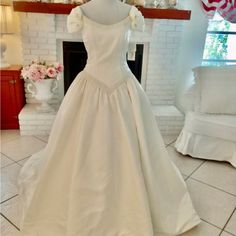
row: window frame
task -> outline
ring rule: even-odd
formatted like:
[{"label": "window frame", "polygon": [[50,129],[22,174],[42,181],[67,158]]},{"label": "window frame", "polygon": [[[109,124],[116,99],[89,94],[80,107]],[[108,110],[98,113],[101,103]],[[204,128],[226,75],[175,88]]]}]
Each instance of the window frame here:
[{"label": "window frame", "polygon": [[[216,63],[231,64],[235,64],[236,66],[236,58],[234,59],[205,59],[203,58],[205,49],[207,36],[211,34],[220,35],[236,35],[236,31],[226,31],[218,30],[220,31],[214,30],[207,30],[206,36],[205,39],[205,43],[203,52],[202,61],[202,65],[204,65],[206,63],[212,64]],[[209,22],[208,27],[209,29],[209,26],[210,22]]]}]

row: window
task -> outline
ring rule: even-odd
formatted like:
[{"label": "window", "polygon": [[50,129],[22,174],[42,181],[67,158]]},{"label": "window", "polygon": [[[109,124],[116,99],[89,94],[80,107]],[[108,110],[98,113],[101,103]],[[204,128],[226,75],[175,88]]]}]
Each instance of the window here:
[{"label": "window", "polygon": [[236,64],[236,24],[234,24],[224,20],[220,15],[216,13],[213,19],[209,21],[208,29],[205,44],[204,52],[203,56],[202,65],[225,65]]}]

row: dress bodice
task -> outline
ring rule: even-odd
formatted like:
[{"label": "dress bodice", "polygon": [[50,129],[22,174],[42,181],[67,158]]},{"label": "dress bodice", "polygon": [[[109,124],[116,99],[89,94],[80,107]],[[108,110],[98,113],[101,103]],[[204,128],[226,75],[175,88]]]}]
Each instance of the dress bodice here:
[{"label": "dress bodice", "polygon": [[134,30],[143,31],[144,27],[144,19],[141,13],[136,7],[132,6],[128,16],[117,23],[108,25],[95,22],[83,14],[82,9],[78,6],[73,8],[67,19],[67,23],[68,31],[72,33],[73,32],[81,31],[83,40],[88,54],[88,57],[85,69],[88,73],[100,80],[108,85],[114,83],[118,81],[131,72],[127,64],[126,57],[129,47],[129,40],[131,31]]}]

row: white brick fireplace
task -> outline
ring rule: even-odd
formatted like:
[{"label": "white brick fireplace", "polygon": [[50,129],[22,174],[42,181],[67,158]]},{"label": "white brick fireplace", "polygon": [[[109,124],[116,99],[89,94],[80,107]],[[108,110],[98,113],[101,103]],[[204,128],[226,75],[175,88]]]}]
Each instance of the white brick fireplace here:
[{"label": "white brick fireplace", "polygon": [[[144,49],[142,73],[141,83],[153,107],[153,111],[156,116],[159,126],[163,134],[177,134],[183,126],[183,115],[175,108],[175,94],[176,68],[182,29],[182,21],[174,20],[157,20],[145,19],[146,23],[146,29],[144,33],[136,33],[132,38],[133,41],[144,44]],[[52,62],[59,61],[63,63],[63,56],[62,41],[82,41],[80,33],[68,34],[66,27],[66,15],[47,14],[37,13],[23,13],[19,13],[20,19],[22,46],[22,51],[24,64],[28,64],[35,58]],[[22,135],[45,135],[50,133],[50,129],[56,114],[56,111],[49,114],[40,114],[36,112],[37,101],[25,90],[27,103],[19,115],[20,129]],[[59,83],[59,88],[51,102],[57,110],[64,95],[63,78]]]}]

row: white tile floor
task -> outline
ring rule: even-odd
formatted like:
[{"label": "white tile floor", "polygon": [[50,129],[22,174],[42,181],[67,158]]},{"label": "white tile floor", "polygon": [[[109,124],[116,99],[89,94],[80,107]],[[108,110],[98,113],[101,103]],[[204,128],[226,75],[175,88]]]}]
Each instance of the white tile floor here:
[{"label": "white tile floor", "polygon": [[[221,163],[196,159],[180,155],[175,151],[174,144],[176,137],[170,136],[165,136],[164,140],[171,158],[176,164],[182,173],[190,192],[194,205],[202,220],[201,224],[188,232],[181,236],[236,236],[236,169],[226,163]],[[19,227],[19,221],[17,212],[18,196],[16,185],[17,175],[21,167],[31,154],[40,150],[46,145],[48,137],[40,136],[35,136],[21,137],[18,130],[5,130],[1,132],[1,216],[1,236],[10,236],[17,232]]]}]

